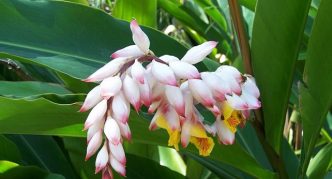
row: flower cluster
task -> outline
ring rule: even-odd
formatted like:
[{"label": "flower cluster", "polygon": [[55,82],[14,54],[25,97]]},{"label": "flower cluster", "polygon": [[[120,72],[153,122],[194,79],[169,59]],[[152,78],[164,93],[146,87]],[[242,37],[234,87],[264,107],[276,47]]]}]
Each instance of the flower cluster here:
[{"label": "flower cluster", "polygon": [[[155,113],[150,125],[151,130],[159,128],[165,129],[169,135],[168,145],[178,150],[180,141],[183,148],[187,147],[190,142],[198,149],[200,155],[209,156],[214,146],[214,140],[207,134],[217,135],[220,142],[226,145],[234,142],[237,125],[244,125],[250,109],[260,108],[259,91],[252,76],[242,74],[234,67],[223,65],[213,72],[199,72],[194,64],[202,61],[215,47],[217,43],[212,41],[206,42],[192,48],[183,56],[181,60],[174,56],[168,55],[156,57],[150,49],[150,42],[147,36],[140,28],[134,19],[130,24],[134,44],[119,50],[112,54],[112,60],[87,78],[85,82],[102,82],[89,92],[80,111],[86,111],[92,108],[83,127],[87,132],[87,138],[88,144],[86,158],[87,159],[97,152],[100,147],[96,160],[96,173],[103,170],[103,178],[112,178],[112,172],[111,167],[117,172],[125,176],[126,159],[122,143],[124,139],[131,140],[131,132],[128,124],[130,105],[138,112],[143,105],[147,107],[150,114]],[[196,107],[201,104],[215,115],[215,122],[211,125],[206,124],[200,111]],[[103,133],[106,137],[102,147],[103,139]]]}]

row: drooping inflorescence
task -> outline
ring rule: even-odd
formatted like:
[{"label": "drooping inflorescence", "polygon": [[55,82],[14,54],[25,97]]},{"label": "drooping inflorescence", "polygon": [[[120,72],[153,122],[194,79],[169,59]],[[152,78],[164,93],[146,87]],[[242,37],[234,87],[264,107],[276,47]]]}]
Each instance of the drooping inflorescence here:
[{"label": "drooping inflorescence", "polygon": [[[178,150],[180,141],[183,148],[187,147],[190,142],[199,150],[199,155],[208,156],[214,147],[214,140],[207,134],[217,135],[220,142],[226,145],[234,143],[236,129],[238,125],[243,126],[248,117],[250,109],[256,109],[260,107],[260,103],[258,99],[260,94],[253,77],[241,74],[235,67],[223,65],[213,72],[199,72],[194,64],[201,62],[216,47],[217,42],[209,41],[188,50],[181,60],[174,56],[166,55],[156,57],[150,49],[150,40],[134,19],[130,24],[135,45],[130,45],[111,54],[113,59],[87,78],[85,82],[99,82],[101,83],[89,92],[80,111],[86,111],[92,108],[83,127],[87,132],[87,139],[88,143],[86,159],[98,152],[96,160],[96,172],[103,171],[103,178],[112,178],[112,168],[121,175],[126,176],[126,158],[122,143],[124,139],[131,140],[131,132],[128,124],[130,105],[138,112],[143,105],[147,107],[150,114],[155,113],[149,127],[151,131],[158,128],[165,129],[169,135],[168,145]],[[211,125],[206,124],[200,111],[196,108],[199,103],[215,115],[215,122]],[[103,143],[104,134],[105,138]]]}]

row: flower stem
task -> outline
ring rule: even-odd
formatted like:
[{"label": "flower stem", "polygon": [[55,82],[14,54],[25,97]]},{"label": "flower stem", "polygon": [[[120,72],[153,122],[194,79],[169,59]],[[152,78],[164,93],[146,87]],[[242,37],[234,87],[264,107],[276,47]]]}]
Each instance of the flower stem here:
[{"label": "flower stem", "polygon": [[[253,72],[251,64],[251,56],[249,42],[244,26],[242,14],[238,0],[228,0],[229,4],[230,11],[239,44],[240,49],[243,60],[246,73],[253,75]],[[279,174],[279,178],[288,178],[288,176],[283,162],[280,157],[267,141],[265,136],[264,123],[262,112],[262,108],[255,110],[255,120],[252,121],[252,124],[267,156],[270,163],[275,171]]]}]

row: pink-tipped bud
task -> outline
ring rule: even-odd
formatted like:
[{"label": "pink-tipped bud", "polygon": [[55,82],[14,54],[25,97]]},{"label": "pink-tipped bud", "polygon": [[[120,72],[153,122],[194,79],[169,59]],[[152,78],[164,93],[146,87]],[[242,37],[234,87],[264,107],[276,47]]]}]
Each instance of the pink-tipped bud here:
[{"label": "pink-tipped bud", "polygon": [[215,123],[217,130],[217,134],[220,142],[221,142],[225,145],[230,145],[234,143],[235,137],[235,133],[234,133],[231,131],[230,130],[223,121],[220,120],[220,117],[218,120],[217,118]]},{"label": "pink-tipped bud", "polygon": [[167,98],[170,105],[174,107],[177,113],[182,116],[185,116],[185,103],[181,89],[178,87],[166,85],[165,88],[165,93]]},{"label": "pink-tipped bud", "polygon": [[252,95],[257,98],[260,96],[260,92],[256,85],[255,80],[253,77],[249,76],[247,76],[246,80],[242,85],[242,91],[248,94]]},{"label": "pink-tipped bud", "polygon": [[110,158],[110,163],[113,169],[118,173],[124,177],[126,176],[126,171],[125,166],[118,161],[117,161],[113,155],[111,155]]},{"label": "pink-tipped bud", "polygon": [[112,169],[108,166],[104,168],[102,174],[102,179],[113,179],[113,176]]},{"label": "pink-tipped bud", "polygon": [[129,46],[128,46],[113,53],[111,56],[113,58],[126,57],[130,57],[134,58],[144,55],[144,53],[138,48],[139,47],[135,45],[131,45]]},{"label": "pink-tipped bud", "polygon": [[124,93],[120,91],[120,92],[115,95],[112,102],[112,107],[113,117],[118,120],[122,122],[122,123],[126,123],[128,120],[128,119],[130,112],[130,106],[129,102],[128,102],[123,94]]},{"label": "pink-tipped bud", "polygon": [[200,74],[196,67],[191,64],[181,61],[174,61],[169,63],[169,66],[173,71],[178,79],[198,79],[200,78]]},{"label": "pink-tipped bud", "polygon": [[242,82],[242,76],[241,74],[235,67],[226,65],[222,65],[215,71],[223,75],[231,76],[236,79],[236,80],[238,83]]},{"label": "pink-tipped bud", "polygon": [[181,61],[186,62],[191,64],[195,64],[201,62],[207,55],[211,53],[214,48],[215,48],[218,43],[214,41],[209,41],[204,43],[193,47],[187,51],[187,52],[181,60]]},{"label": "pink-tipped bud", "polygon": [[120,91],[122,86],[122,82],[119,76],[113,76],[115,77],[111,77],[104,79],[100,85],[101,87],[101,95],[104,99],[108,99],[116,94]]},{"label": "pink-tipped bud", "polygon": [[101,130],[97,132],[91,139],[88,144],[87,149],[85,160],[88,160],[92,155],[96,153],[97,149],[98,150],[102,143],[102,132]]},{"label": "pink-tipped bud", "polygon": [[149,83],[146,83],[142,84],[138,84],[139,88],[140,96],[141,103],[142,103],[147,107],[149,107],[151,105],[152,101],[152,93]]},{"label": "pink-tipped bud", "polygon": [[248,105],[247,104],[242,98],[237,95],[233,93],[232,95],[226,95],[226,99],[228,103],[229,103],[231,107],[237,110],[246,110],[248,109]]},{"label": "pink-tipped bud", "polygon": [[80,110],[80,112],[84,112],[90,109],[100,102],[101,101],[102,101],[100,86],[99,85],[97,86],[90,91],[87,95],[85,100]]},{"label": "pink-tipped bud", "polygon": [[136,60],[135,61],[134,63],[131,67],[131,75],[135,81],[136,81],[141,84],[144,84],[145,80],[145,69],[142,65],[141,63]]},{"label": "pink-tipped bud", "polygon": [[180,61],[177,57],[170,55],[165,55],[161,56],[158,58],[165,62],[169,64],[171,62]]},{"label": "pink-tipped bud", "polygon": [[261,102],[254,96],[250,94],[247,93],[249,92],[245,92],[243,91],[241,96],[240,96],[243,101],[245,101],[248,106],[248,109],[257,109],[261,107]]},{"label": "pink-tipped bud", "polygon": [[138,84],[128,75],[127,75],[124,80],[123,83],[123,88],[126,99],[133,105],[136,111],[139,111],[140,105],[141,107],[140,98],[140,94]]},{"label": "pink-tipped bud", "polygon": [[186,148],[188,146],[190,139],[190,133],[192,126],[191,120],[185,120],[182,126],[181,135],[181,144],[183,148]]},{"label": "pink-tipped bud", "polygon": [[104,124],[105,121],[103,120],[99,120],[97,121],[90,126],[87,133],[87,142],[89,142],[94,135],[94,133],[95,135],[98,131],[103,130]]},{"label": "pink-tipped bud", "polygon": [[99,69],[91,75],[86,79],[83,81],[88,82],[92,82],[101,81],[108,77],[112,76],[118,72],[122,66],[127,60],[127,58],[125,57],[121,57],[112,60]]},{"label": "pink-tipped bud", "polygon": [[201,103],[205,106],[209,107],[213,107],[215,101],[213,98],[212,94],[210,90],[207,86],[202,80],[195,79],[192,79],[188,80],[189,84],[189,88],[192,93],[193,97],[199,102]]},{"label": "pink-tipped bud", "polygon": [[171,68],[168,66],[164,64],[154,61],[153,60],[151,71],[154,77],[161,83],[173,86],[177,86],[177,83],[176,78]]},{"label": "pink-tipped bud", "polygon": [[98,153],[96,158],[95,165],[95,173],[97,173],[106,167],[107,167],[108,160],[109,158],[107,148],[106,141],[103,146]]},{"label": "pink-tipped bud", "polygon": [[214,97],[219,101],[224,101],[225,99],[225,94],[227,94],[231,93],[231,90],[227,83],[224,80],[214,73],[210,72],[204,72],[200,74],[202,79],[209,88],[211,91]]},{"label": "pink-tipped bud", "polygon": [[132,20],[130,24],[130,28],[132,32],[133,36],[132,35],[134,43],[146,54],[150,52],[149,51],[150,42],[148,37],[142,30],[139,26],[136,20]]},{"label": "pink-tipped bud", "polygon": [[108,140],[113,144],[118,145],[121,141],[121,135],[119,127],[117,122],[110,116],[106,120],[104,128],[104,132]]},{"label": "pink-tipped bud", "polygon": [[122,144],[122,143],[117,144],[119,145],[114,145],[113,143],[109,143],[109,148],[113,157],[114,158],[123,165],[127,164],[126,163],[126,159],[125,154]]},{"label": "pink-tipped bud", "polygon": [[103,119],[107,109],[107,100],[103,100],[97,104],[91,111],[88,116],[86,121],[85,122],[84,126],[84,130],[86,130],[95,123]]}]

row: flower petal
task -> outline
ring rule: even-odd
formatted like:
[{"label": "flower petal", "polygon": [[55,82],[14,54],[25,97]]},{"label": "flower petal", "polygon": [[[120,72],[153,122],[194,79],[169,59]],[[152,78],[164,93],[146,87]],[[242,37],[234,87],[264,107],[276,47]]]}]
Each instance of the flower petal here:
[{"label": "flower petal", "polygon": [[195,64],[203,60],[206,56],[212,52],[213,48],[215,48],[218,43],[214,41],[209,41],[199,45],[195,46],[188,50],[187,52],[181,60],[181,61],[186,62],[191,64]]},{"label": "flower petal", "polygon": [[136,20],[132,20],[130,24],[130,28],[132,32],[133,36],[132,37],[134,42],[145,54],[149,53],[149,50],[150,42],[148,37],[142,30],[139,26]]},{"label": "flower petal", "polygon": [[115,52],[111,55],[112,58],[125,57],[130,57],[135,58],[141,56],[145,55],[144,54],[141,50],[137,45],[131,45],[129,46],[128,46]]},{"label": "flower petal", "polygon": [[169,85],[176,86],[177,84],[177,82],[174,73],[170,67],[164,64],[154,61],[152,61],[152,66],[151,71],[154,77],[161,83]]},{"label": "flower petal", "polygon": [[95,173],[97,173],[106,167],[107,164],[109,159],[107,148],[106,141],[103,146],[98,153],[95,161]]},{"label": "flower petal", "polygon": [[191,128],[191,124],[190,120],[186,120],[183,124],[182,126],[181,133],[181,143],[182,147],[186,148],[188,145],[190,141],[190,134]]},{"label": "flower petal", "polygon": [[122,82],[119,76],[115,76],[113,77],[109,77],[102,81],[101,85],[100,83],[101,89],[101,95],[104,99],[108,99],[113,96],[117,94],[121,89],[122,85]]},{"label": "flower petal", "polygon": [[192,79],[188,80],[190,91],[191,91],[194,98],[199,102],[208,107],[213,107],[215,102],[215,101],[213,98],[212,94],[210,90],[207,86],[202,80],[195,79]]},{"label": "flower petal", "polygon": [[185,104],[184,100],[183,95],[180,88],[178,87],[171,86],[167,85],[165,85],[165,93],[169,103],[173,106],[178,114],[182,116],[185,116]]},{"label": "flower petal", "polygon": [[135,60],[134,64],[131,67],[131,75],[133,78],[135,80],[141,84],[144,84],[145,78],[145,69],[142,65],[141,63],[136,60]]},{"label": "flower petal", "polygon": [[92,82],[101,81],[108,77],[112,76],[119,72],[120,69],[125,62],[126,64],[127,58],[128,57],[120,57],[115,59],[114,59],[109,62],[95,72],[86,79],[83,81],[88,82]]},{"label": "flower petal", "polygon": [[228,85],[232,92],[236,93],[237,94],[241,94],[241,87],[239,82],[237,82],[236,78],[235,78],[229,74],[217,72],[214,73],[224,81],[226,85]]},{"label": "flower petal", "polygon": [[107,100],[103,100],[97,104],[91,111],[88,116],[86,121],[85,122],[84,126],[84,130],[88,129],[91,126],[98,121],[103,119],[107,109]]},{"label": "flower petal", "polygon": [[178,79],[196,79],[200,78],[200,74],[196,67],[188,63],[181,61],[174,61],[169,63],[169,66],[173,71]]},{"label": "flower petal", "polygon": [[116,121],[110,116],[106,120],[104,128],[104,132],[107,138],[112,144],[117,145],[121,142],[121,135],[119,127]]},{"label": "flower petal", "polygon": [[122,123],[126,123],[128,120],[128,119],[130,112],[130,105],[128,101],[126,99],[122,91],[121,91],[115,95],[112,101],[112,114],[114,118],[122,122]]},{"label": "flower petal", "polygon": [[83,104],[80,110],[80,112],[82,112],[86,111],[90,109],[100,102],[101,100],[102,102],[101,91],[100,85],[97,86],[90,91],[87,95]]},{"label": "flower petal", "polygon": [[123,82],[123,88],[126,99],[133,105],[136,111],[138,111],[141,105],[140,100],[140,94],[138,84],[128,75],[127,74]]}]

